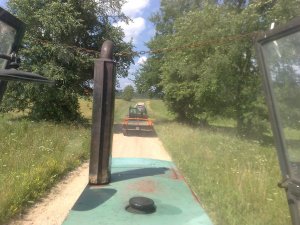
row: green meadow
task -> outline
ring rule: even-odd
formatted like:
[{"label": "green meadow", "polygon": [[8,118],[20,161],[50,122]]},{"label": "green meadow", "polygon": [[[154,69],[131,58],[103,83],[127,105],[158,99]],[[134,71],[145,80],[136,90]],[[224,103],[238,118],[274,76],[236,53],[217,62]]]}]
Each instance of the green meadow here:
[{"label": "green meadow", "polygon": [[0,150],[0,224],[4,224],[13,216],[21,212],[24,208],[33,204],[40,197],[64,175],[69,171],[80,165],[88,156],[89,135],[90,133],[88,129],[81,125],[67,124],[54,124],[47,122],[35,122],[22,118],[17,118],[10,115],[0,116],[0,135],[1,137]]},{"label": "green meadow", "polygon": [[[220,118],[209,122],[210,126],[204,127],[189,126],[176,122],[173,115],[168,112],[161,100],[141,100],[146,102],[150,116],[154,121],[155,131],[175,163],[184,175],[188,183],[199,198],[203,207],[216,225],[276,225],[291,224],[284,191],[277,187],[277,183],[281,178],[274,146],[254,140],[249,140],[237,137],[234,122]],[[18,214],[25,208],[34,204],[42,196],[69,171],[77,167],[89,157],[90,128],[92,102],[88,100],[80,100],[81,111],[89,123],[67,124],[56,124],[48,122],[34,122],[21,115],[7,114],[0,116],[0,133],[1,137],[0,150],[0,224],[5,224],[9,219]],[[121,123],[123,118],[128,112],[129,105],[133,105],[140,100],[128,102],[117,99],[115,106],[115,123]]]},{"label": "green meadow", "polygon": [[172,114],[168,113],[162,101],[155,100],[150,102],[148,109],[150,116],[154,117],[156,121],[154,126],[157,134],[174,161],[184,175],[187,181],[200,200],[203,207],[216,225],[276,225],[291,224],[287,203],[284,190],[277,187],[277,183],[281,180],[279,166],[275,149],[273,145],[237,137],[234,122],[229,120],[217,119],[210,121],[210,126],[204,127],[193,127],[175,122]]}]

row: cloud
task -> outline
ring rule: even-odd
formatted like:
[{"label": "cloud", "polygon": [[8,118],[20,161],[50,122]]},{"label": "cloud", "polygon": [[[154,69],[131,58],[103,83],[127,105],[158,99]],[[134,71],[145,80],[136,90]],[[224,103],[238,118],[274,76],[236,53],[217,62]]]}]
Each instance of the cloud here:
[{"label": "cloud", "polygon": [[123,89],[127,86],[130,85],[134,87],[135,87],[135,85],[131,79],[127,78],[118,78],[119,85],[118,89]]},{"label": "cloud", "polygon": [[143,57],[140,57],[137,63],[140,65],[142,65],[147,61],[147,57],[145,56],[141,56]]},{"label": "cloud", "polygon": [[125,36],[124,40],[127,42],[131,40],[132,38],[134,43],[136,42],[138,37],[145,28],[146,27],[145,20],[145,19],[141,17],[139,17],[132,19],[132,21],[127,24],[124,22],[119,22],[114,24],[114,26],[117,26],[122,28],[125,34]]},{"label": "cloud", "polygon": [[126,15],[132,18],[139,16],[143,13],[143,9],[147,7],[149,4],[150,0],[127,0],[125,4],[123,5],[122,10]]}]

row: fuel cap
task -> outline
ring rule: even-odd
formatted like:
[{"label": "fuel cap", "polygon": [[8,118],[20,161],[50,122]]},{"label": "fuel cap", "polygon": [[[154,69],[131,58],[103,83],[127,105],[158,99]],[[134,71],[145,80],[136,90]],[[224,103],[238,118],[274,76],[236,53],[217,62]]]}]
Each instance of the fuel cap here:
[{"label": "fuel cap", "polygon": [[130,199],[129,200],[129,204],[126,208],[127,211],[132,213],[141,214],[149,214],[155,212],[156,208],[156,207],[153,200],[149,198],[145,197],[134,197]]}]

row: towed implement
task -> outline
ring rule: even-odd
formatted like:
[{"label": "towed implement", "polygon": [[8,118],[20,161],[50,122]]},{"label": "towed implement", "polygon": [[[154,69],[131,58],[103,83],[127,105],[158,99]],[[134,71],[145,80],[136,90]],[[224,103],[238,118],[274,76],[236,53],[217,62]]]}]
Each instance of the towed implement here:
[{"label": "towed implement", "polygon": [[127,117],[123,120],[122,129],[124,135],[128,135],[129,131],[131,131],[152,132],[153,130],[153,122],[152,120],[148,118],[147,110],[144,103],[137,103],[134,107],[130,106],[129,109],[129,113]]}]

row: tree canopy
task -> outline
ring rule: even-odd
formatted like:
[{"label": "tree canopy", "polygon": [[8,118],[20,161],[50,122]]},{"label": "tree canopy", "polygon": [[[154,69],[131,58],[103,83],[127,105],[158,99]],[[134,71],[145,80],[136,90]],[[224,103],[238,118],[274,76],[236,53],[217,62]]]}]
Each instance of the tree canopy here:
[{"label": "tree canopy", "polygon": [[[122,30],[113,26],[113,22],[120,21],[127,21],[128,19],[121,11],[122,1],[110,1],[106,2],[93,0],[86,0],[82,1],[74,0],[8,0],[8,9],[26,24],[26,33],[23,42],[23,47],[20,52],[22,60],[21,69],[37,73],[54,80],[61,80],[61,85],[54,87],[50,87],[42,85],[38,85],[11,83],[4,101],[4,110],[18,109],[19,110],[29,109],[32,117],[39,119],[72,120],[78,118],[79,114],[78,96],[84,92],[85,87],[90,85],[90,80],[93,76],[93,60],[96,56],[94,52],[88,51],[86,49],[100,52],[101,46],[104,41],[108,39],[112,40],[115,45],[114,52],[127,51],[131,51],[132,47],[132,43],[127,43],[123,41],[124,34]],[[120,77],[126,77],[128,74],[128,68],[132,60],[132,56],[116,56],[115,59],[118,65],[116,73]]]},{"label": "tree canopy", "polygon": [[127,101],[131,101],[134,95],[134,88],[130,85],[129,85],[125,87],[122,94],[122,98]]},{"label": "tree canopy", "polygon": [[221,4],[217,4],[213,1],[186,1],[187,5],[180,5],[180,1],[162,0],[160,11],[151,18],[157,30],[156,36],[148,43],[149,50],[164,49],[169,49],[169,51],[162,51],[158,54],[151,54],[136,76],[136,85],[139,92],[147,91],[153,94],[160,94],[164,96],[164,100],[170,111],[175,112],[180,120],[188,122],[205,122],[208,118],[216,116],[230,117],[236,119],[240,133],[261,133],[265,127],[267,118],[266,109],[261,91],[261,80],[258,70],[253,45],[256,31],[269,29],[270,23],[276,20],[276,24],[283,23],[300,14],[300,3],[294,0],[289,4],[285,4],[283,0],[273,1],[232,1],[225,1]]}]

